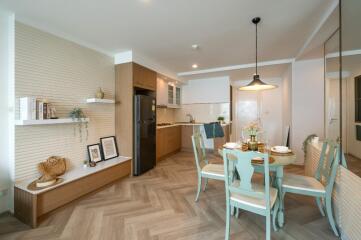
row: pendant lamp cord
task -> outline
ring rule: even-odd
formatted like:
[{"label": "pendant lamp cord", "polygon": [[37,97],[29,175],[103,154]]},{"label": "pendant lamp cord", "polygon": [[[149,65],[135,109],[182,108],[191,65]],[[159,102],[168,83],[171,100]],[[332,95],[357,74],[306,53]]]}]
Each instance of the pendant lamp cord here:
[{"label": "pendant lamp cord", "polygon": [[257,26],[258,28],[258,22],[256,25],[256,76],[258,73],[258,65],[257,67],[258,61],[258,31]]}]

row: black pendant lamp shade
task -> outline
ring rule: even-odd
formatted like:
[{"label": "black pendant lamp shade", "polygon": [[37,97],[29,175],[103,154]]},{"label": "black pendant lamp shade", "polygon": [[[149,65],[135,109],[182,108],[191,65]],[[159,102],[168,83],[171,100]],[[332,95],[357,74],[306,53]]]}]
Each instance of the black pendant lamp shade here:
[{"label": "black pendant lamp shade", "polygon": [[239,88],[239,90],[255,91],[273,89],[277,87],[278,86],[267,84],[260,80],[260,77],[258,73],[258,33],[257,24],[260,22],[261,18],[257,17],[256,17],[252,19],[252,21],[256,26],[256,74],[253,75],[253,80],[247,85]]}]

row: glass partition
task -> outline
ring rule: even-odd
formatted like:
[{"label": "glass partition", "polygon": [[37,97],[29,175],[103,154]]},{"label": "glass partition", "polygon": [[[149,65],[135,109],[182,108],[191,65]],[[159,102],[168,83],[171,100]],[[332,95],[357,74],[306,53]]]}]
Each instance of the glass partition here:
[{"label": "glass partition", "polygon": [[340,40],[339,36],[340,32],[338,28],[324,44],[324,49],[325,59],[324,57],[325,65],[325,114],[324,118],[325,122],[324,124],[325,128],[325,138],[339,142],[341,141],[341,132],[340,130],[342,122],[341,115],[341,108],[340,104],[341,100],[340,87],[340,68],[341,64],[340,53]]}]

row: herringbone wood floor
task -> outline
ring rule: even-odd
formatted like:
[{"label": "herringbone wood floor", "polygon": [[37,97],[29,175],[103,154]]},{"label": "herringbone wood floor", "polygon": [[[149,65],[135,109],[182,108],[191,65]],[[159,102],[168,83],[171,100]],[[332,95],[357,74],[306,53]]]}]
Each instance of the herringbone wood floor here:
[{"label": "herringbone wood floor", "polygon": [[[139,177],[127,178],[122,180],[60,208],[46,216],[37,229],[31,229],[20,223],[12,217],[7,215],[0,217],[0,239],[74,239],[78,240],[103,239],[145,240],[182,239],[224,239],[225,213],[224,182],[210,181],[206,192],[202,192],[199,203],[194,202],[196,187],[196,173],[192,154],[181,152],[159,163],[156,168]],[[272,239],[336,239],[329,228],[326,219],[321,217],[312,198],[307,198],[294,195],[286,195],[286,224],[283,229],[272,233]],[[233,218],[231,228],[231,239],[264,239],[264,218],[250,213],[242,211],[238,219]],[[292,167],[288,171],[303,173],[301,168]]]}]

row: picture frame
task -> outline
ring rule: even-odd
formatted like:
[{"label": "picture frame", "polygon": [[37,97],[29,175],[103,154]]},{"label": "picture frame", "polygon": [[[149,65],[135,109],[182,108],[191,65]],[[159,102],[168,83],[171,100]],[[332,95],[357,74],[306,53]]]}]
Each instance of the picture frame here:
[{"label": "picture frame", "polygon": [[117,144],[115,136],[108,136],[110,137],[106,137],[100,138],[100,144],[102,149],[103,157],[104,155],[104,160],[107,160],[118,157],[119,156]]},{"label": "picture frame", "polygon": [[89,159],[89,162],[95,162],[95,163],[99,162],[103,160],[103,156],[101,147],[99,143],[97,144],[88,145],[87,147]]}]

